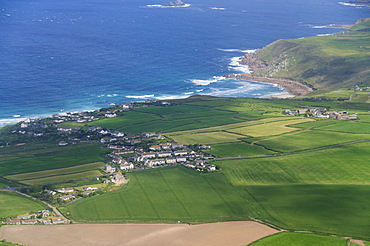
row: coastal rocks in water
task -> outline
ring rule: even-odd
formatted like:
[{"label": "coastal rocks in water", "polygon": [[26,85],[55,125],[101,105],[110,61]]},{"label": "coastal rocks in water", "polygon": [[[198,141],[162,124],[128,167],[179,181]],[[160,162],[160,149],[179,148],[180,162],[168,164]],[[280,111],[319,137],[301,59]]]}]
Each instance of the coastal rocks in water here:
[{"label": "coastal rocks in water", "polygon": [[261,70],[269,65],[264,61],[258,59],[256,55],[256,53],[247,53],[249,54],[245,54],[245,56],[241,58],[240,63],[240,64],[245,65],[246,65],[253,71],[257,71]]},{"label": "coastal rocks in water", "polygon": [[180,0],[175,1],[173,4],[173,2],[169,2],[169,4],[162,5],[162,6],[177,7],[183,6],[186,4],[184,3]]},{"label": "coastal rocks in water", "polygon": [[150,5],[146,5],[146,7],[150,7],[165,8],[183,7],[189,7],[190,5],[191,4],[186,4],[181,1],[181,0],[177,0],[174,2],[169,2],[168,4],[164,4]]},{"label": "coastal rocks in water", "polygon": [[[313,89],[308,86],[292,80],[288,79],[279,78],[275,78],[263,76],[252,75],[251,73],[243,73],[239,74],[233,74],[225,76],[225,78],[241,80],[246,80],[259,82],[277,84],[283,87],[290,93],[296,96],[301,96],[313,91]],[[253,72],[257,72],[269,68],[269,64],[266,62],[258,58],[258,53],[262,50],[257,50],[256,52],[252,53],[245,54],[240,60],[240,64],[247,65]]]}]

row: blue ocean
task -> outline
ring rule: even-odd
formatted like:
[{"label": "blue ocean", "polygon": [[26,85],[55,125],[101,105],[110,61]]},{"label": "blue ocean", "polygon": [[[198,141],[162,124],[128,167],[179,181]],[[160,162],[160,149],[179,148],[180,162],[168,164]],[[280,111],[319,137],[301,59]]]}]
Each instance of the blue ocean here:
[{"label": "blue ocean", "polygon": [[285,93],[283,89],[273,85],[244,81],[225,80],[220,76],[248,71],[247,67],[238,65],[238,58],[245,53],[261,48],[278,39],[298,38],[339,32],[341,29],[329,28],[329,24],[351,24],[361,18],[369,17],[369,7],[347,5],[334,0],[311,0],[307,1],[287,0],[183,0],[191,6],[165,8],[160,5],[170,2],[165,0],[0,0],[0,126],[18,121],[28,117],[40,117],[58,113],[91,110],[136,100],[181,98],[196,94],[221,96],[264,97],[274,94]]}]

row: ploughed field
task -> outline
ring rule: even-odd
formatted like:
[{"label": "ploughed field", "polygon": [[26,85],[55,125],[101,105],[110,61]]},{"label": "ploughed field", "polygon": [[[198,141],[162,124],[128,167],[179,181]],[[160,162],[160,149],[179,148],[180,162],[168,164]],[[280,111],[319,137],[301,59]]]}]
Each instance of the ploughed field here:
[{"label": "ploughed field", "polygon": [[[156,132],[182,144],[202,144],[211,145],[211,149],[205,151],[215,156],[216,160],[211,162],[220,168],[214,173],[203,173],[181,166],[160,168],[128,173],[129,183],[112,191],[79,200],[61,208],[67,216],[77,222],[92,223],[128,222],[153,223],[169,222],[200,223],[220,221],[258,219],[285,229],[311,231],[370,239],[370,171],[368,163],[370,148],[370,114],[366,108],[368,104],[364,102],[325,100],[319,101],[308,99],[304,101],[292,100],[232,98],[192,97],[187,99],[170,101],[172,105],[166,106],[161,105],[131,109],[119,117],[95,121],[89,124],[132,134],[143,132]],[[66,152],[64,147],[31,148],[32,143],[20,146],[10,146],[0,149],[0,155],[7,157],[0,161],[0,173],[5,182],[17,182],[27,184],[50,182],[52,178],[69,180],[77,175],[95,176],[91,171],[97,170],[107,151],[98,144],[75,145]],[[333,110],[344,110],[358,114],[358,120],[346,121],[299,116],[288,116],[281,113],[284,109],[298,109],[304,106],[329,108]],[[22,154],[16,159],[12,153],[23,150]],[[10,162],[17,163],[17,169],[11,169]]]}]

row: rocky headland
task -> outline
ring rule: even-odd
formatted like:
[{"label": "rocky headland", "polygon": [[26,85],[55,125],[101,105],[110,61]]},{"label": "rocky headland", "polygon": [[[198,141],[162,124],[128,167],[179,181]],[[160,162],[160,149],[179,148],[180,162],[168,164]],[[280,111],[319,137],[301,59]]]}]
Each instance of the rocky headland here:
[{"label": "rocky headland", "polygon": [[[267,77],[254,75],[250,73],[243,73],[239,74],[231,74],[224,77],[231,79],[244,80],[267,83],[277,84],[285,88],[287,92],[295,96],[299,96],[304,95],[313,91],[313,89],[308,86],[294,80],[277,78]],[[247,66],[252,70],[250,71],[256,72],[261,70],[268,66],[268,65],[265,61],[258,59],[256,54],[260,51],[258,50],[254,53],[250,53],[246,54],[240,59],[239,63]]]},{"label": "rocky headland", "polygon": [[252,72],[248,73],[227,75],[226,78],[278,84],[283,87],[290,93],[296,96],[302,96],[314,90],[327,90],[342,88],[353,88],[358,85],[364,87],[370,86],[369,82],[370,70],[368,65],[370,61],[370,46],[368,45],[370,40],[370,18],[364,18],[356,22],[352,27],[346,25],[338,26],[332,25],[330,26],[343,28],[350,27],[335,34],[297,39],[284,39],[278,40],[251,54],[246,54],[238,61],[240,64],[247,65]]}]

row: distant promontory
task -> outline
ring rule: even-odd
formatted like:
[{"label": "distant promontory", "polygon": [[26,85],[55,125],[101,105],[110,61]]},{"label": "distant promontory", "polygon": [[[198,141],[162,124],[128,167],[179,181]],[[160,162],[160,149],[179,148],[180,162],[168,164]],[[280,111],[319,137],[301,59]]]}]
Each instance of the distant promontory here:
[{"label": "distant promontory", "polygon": [[[261,82],[268,82],[268,80],[285,81],[285,84],[295,84],[291,88],[291,93],[298,95],[306,94],[313,89],[325,89],[350,88],[357,85],[362,86],[370,86],[370,18],[358,20],[351,28],[343,30],[333,35],[328,35],[297,39],[279,40],[252,54],[247,54],[241,59],[240,63],[248,65],[253,72],[252,74],[242,74],[226,76],[231,78],[248,79]],[[370,0],[359,0],[362,2],[370,2]],[[284,84],[278,83],[284,87]],[[293,88],[299,88],[298,91]]]}]

